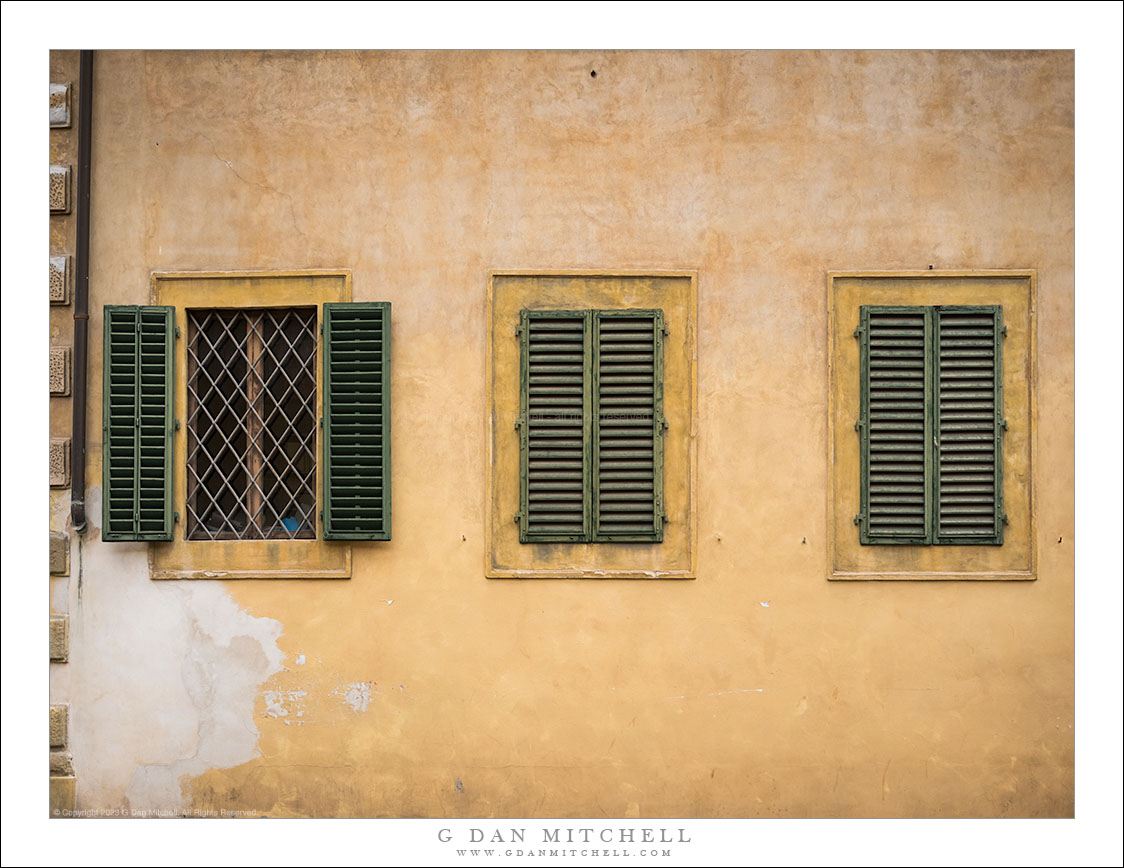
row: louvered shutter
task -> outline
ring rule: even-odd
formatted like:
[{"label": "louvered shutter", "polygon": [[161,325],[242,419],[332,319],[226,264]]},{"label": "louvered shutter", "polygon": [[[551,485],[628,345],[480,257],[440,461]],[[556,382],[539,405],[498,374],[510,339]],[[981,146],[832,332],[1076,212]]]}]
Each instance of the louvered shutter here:
[{"label": "louvered shutter", "polygon": [[588,499],[590,411],[588,365],[590,342],[589,312],[582,311],[522,311],[521,316],[520,502],[520,541],[583,541],[589,537],[589,503]]},{"label": "louvered shutter", "polygon": [[171,469],[172,443],[174,425],[173,408],[174,309],[167,306],[106,306],[104,310],[103,379],[103,516],[102,538],[107,541],[171,541],[173,525]]},{"label": "louvered shutter", "polygon": [[928,356],[930,320],[926,307],[863,307],[860,324],[862,401],[860,425],[862,462],[860,534],[862,543],[925,544],[930,542],[931,509],[927,483],[932,423],[927,408],[931,389]]},{"label": "louvered shutter", "polygon": [[327,303],[323,305],[324,358],[323,457],[322,477],[324,490],[323,531],[324,539],[387,540],[391,538],[390,387],[390,302],[370,303]]},{"label": "louvered shutter", "polygon": [[596,311],[593,321],[594,333],[593,395],[596,409],[593,415],[592,452],[592,509],[595,541],[661,541],[663,526],[662,483],[663,446],[662,343],[664,326],[662,312],[657,310]]},{"label": "louvered shutter", "polygon": [[942,307],[935,309],[935,428],[936,446],[934,488],[937,542],[948,544],[1001,544],[1003,521],[1001,481],[1002,427],[1002,310],[996,306],[981,307]]}]

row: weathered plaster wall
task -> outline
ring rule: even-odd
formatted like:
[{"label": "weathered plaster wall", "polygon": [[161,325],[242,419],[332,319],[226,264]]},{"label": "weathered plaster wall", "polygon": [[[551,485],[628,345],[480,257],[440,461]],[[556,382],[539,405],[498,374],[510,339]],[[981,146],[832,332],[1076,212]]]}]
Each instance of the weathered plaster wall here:
[{"label": "weathered plaster wall", "polygon": [[[393,302],[394,541],[356,546],[350,581],[150,582],[143,546],[101,543],[94,528],[83,546],[83,581],[71,583],[71,725],[80,807],[253,809],[273,815],[854,816],[1064,816],[1073,813],[1073,57],[1068,53],[606,53],[99,52],[96,59],[91,372],[100,371],[101,305],[147,302],[151,271],[351,268],[355,299]],[[483,578],[486,459],[485,296],[488,270],[517,268],[698,269],[698,579],[694,581],[508,581]],[[827,270],[928,268],[1035,268],[1039,277],[1037,582],[830,583],[827,578]],[[91,482],[100,479],[100,382],[91,374]]]}]

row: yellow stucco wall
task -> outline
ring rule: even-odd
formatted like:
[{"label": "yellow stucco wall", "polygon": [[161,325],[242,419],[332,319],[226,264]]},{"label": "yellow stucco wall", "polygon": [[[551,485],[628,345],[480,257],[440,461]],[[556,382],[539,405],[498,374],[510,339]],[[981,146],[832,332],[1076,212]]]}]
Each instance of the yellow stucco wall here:
[{"label": "yellow stucco wall", "polygon": [[[99,52],[96,57],[88,480],[100,481],[101,305],[148,302],[152,272],[347,269],[354,300],[393,302],[393,541],[353,545],[350,580],[151,580],[145,545],[101,543],[96,510],[84,545],[84,592],[71,598],[70,695],[78,807],[254,810],[274,816],[1069,816],[1073,809],[1073,54],[1068,52],[543,52]],[[1033,582],[831,582],[827,272],[928,269],[1033,269],[1037,276],[1036,578]],[[493,270],[693,272],[697,275],[696,580],[487,580],[488,477],[487,288]]]}]

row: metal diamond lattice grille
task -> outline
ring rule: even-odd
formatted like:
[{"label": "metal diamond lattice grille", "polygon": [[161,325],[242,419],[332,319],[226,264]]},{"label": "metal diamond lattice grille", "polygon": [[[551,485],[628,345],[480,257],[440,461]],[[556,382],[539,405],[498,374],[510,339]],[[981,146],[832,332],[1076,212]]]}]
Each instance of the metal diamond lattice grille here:
[{"label": "metal diamond lattice grille", "polygon": [[187,539],[263,539],[315,537],[316,418],[316,309],[205,310],[188,311]]}]

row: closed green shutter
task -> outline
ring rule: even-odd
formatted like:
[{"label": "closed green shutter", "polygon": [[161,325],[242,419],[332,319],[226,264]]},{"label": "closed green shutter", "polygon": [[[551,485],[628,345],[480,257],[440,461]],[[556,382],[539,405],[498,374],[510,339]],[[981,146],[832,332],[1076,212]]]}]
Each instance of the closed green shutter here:
[{"label": "closed green shutter", "polygon": [[929,319],[926,309],[916,307],[862,307],[860,337],[862,344],[862,413],[860,425],[863,473],[861,539],[862,543],[921,544],[929,543],[930,509],[926,482],[931,424],[927,408],[930,386],[927,359]]},{"label": "closed green shutter", "polygon": [[934,484],[937,542],[948,544],[1001,544],[1003,527],[1002,488],[1002,310],[996,306],[978,307],[943,307],[935,309],[935,414],[936,460]]},{"label": "closed green shutter", "polygon": [[167,306],[106,306],[104,310],[103,443],[103,519],[102,538],[107,541],[171,541],[173,522],[171,458],[174,427],[173,410],[174,309]]},{"label": "closed green shutter", "polygon": [[1002,311],[998,306],[972,307],[864,306],[860,312],[861,415],[856,427],[860,431],[861,483],[860,541],[864,544],[1002,544]]},{"label": "closed green shutter", "polygon": [[572,311],[523,311],[521,315],[520,494],[520,542],[583,542],[662,541],[663,528],[663,314],[657,310]]},{"label": "closed green shutter", "polygon": [[594,317],[594,339],[593,392],[597,411],[593,414],[592,455],[594,538],[599,541],[662,541],[663,519],[662,486],[663,407],[662,402],[662,356],[663,318],[661,310],[598,311]]},{"label": "closed green shutter", "polygon": [[590,518],[588,497],[590,409],[589,388],[590,313],[583,311],[521,311],[521,337],[520,477],[521,488],[520,541],[580,541],[588,539]]},{"label": "closed green shutter", "polygon": [[390,302],[370,303],[325,303],[323,307],[324,357],[323,480],[324,495],[323,530],[324,539],[385,540],[391,539],[390,386]]}]

